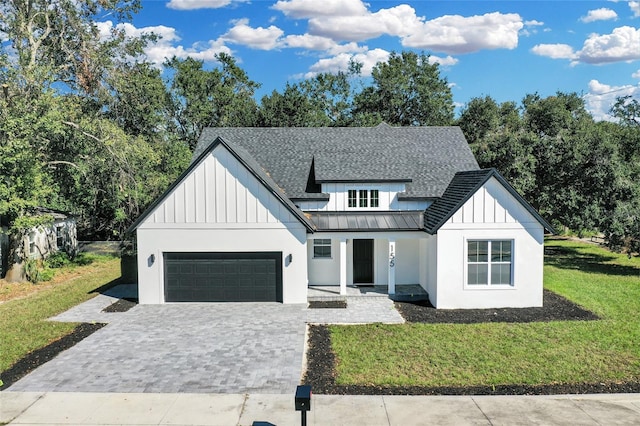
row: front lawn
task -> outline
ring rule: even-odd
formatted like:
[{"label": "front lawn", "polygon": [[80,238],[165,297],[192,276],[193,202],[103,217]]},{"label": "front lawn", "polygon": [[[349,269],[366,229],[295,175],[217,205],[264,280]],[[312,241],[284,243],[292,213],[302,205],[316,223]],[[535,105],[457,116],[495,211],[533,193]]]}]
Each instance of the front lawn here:
[{"label": "front lawn", "polygon": [[95,290],[110,283],[120,277],[120,266],[119,259],[108,257],[97,257],[90,265],[68,268],[61,275],[67,278],[63,281],[41,285],[27,284],[16,286],[4,285],[5,298],[9,299],[9,292],[18,297],[0,304],[0,372],[5,371],[24,356],[57,340],[73,331],[78,324],[46,321],[51,317],[63,312],[76,305],[95,296]]},{"label": "front lawn", "polygon": [[640,259],[612,253],[593,245],[574,241],[551,239],[546,242],[545,271],[545,288],[564,296],[601,317],[599,321],[562,321],[533,323],[429,324],[330,326],[331,344],[336,356],[336,385],[449,387],[591,383],[616,383],[640,380]]}]

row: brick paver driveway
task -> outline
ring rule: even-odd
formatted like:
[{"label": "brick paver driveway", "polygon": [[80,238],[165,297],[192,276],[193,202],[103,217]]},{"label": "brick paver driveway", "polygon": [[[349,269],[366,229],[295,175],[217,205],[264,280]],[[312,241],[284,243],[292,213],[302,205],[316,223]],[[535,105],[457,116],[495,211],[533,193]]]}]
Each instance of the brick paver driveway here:
[{"label": "brick paver driveway", "polygon": [[108,325],[40,367],[10,387],[10,391],[149,392],[264,393],[292,393],[300,381],[304,347],[306,306],[275,303],[228,303],[139,305],[127,312],[110,314],[100,313],[99,307],[91,317],[92,306],[105,302],[102,295],[62,315],[62,319],[88,321],[109,321]]},{"label": "brick paver driveway", "polygon": [[400,323],[404,321],[388,297],[348,297],[348,309],[307,309],[307,305],[287,305],[279,303],[192,303],[156,305],[138,305],[124,313],[105,313],[100,311],[122,297],[135,297],[136,286],[124,285],[114,288],[57,316],[52,320],[72,322],[103,322],[107,325],[12,385],[7,391],[65,392],[250,393],[292,393],[300,382],[304,352],[306,323],[367,323],[371,322]]}]

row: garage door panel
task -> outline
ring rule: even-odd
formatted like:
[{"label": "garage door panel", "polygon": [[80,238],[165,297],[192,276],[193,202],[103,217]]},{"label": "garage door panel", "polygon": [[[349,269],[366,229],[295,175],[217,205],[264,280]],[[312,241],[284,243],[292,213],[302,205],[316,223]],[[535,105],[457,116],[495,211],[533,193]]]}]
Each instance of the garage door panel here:
[{"label": "garage door panel", "polygon": [[254,252],[252,253],[165,253],[165,301],[170,302],[243,301],[282,301],[282,252]]}]

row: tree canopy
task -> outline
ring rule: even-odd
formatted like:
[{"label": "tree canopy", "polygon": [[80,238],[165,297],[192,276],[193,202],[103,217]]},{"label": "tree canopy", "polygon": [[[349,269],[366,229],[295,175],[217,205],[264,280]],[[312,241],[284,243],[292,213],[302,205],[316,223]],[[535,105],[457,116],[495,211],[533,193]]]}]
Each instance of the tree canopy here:
[{"label": "tree canopy", "polygon": [[99,27],[95,17],[109,14],[121,22],[129,20],[141,6],[140,0],[7,0],[0,9],[0,30],[9,41],[0,43],[0,216],[14,233],[35,225],[35,207],[48,207],[73,212],[79,219],[80,238],[122,239],[129,224],[187,167],[201,130],[208,126],[372,126],[383,121],[398,126],[460,125],[481,167],[496,167],[523,196],[555,225],[579,232],[602,232],[612,246],[637,250],[640,239],[640,104],[637,98],[621,97],[610,110],[616,122],[596,122],[586,109],[583,98],[577,94],[558,92],[552,96],[528,95],[521,100],[498,103],[490,95],[471,99],[455,118],[452,91],[438,64],[427,53],[392,52],[386,61],[376,64],[370,77],[362,75],[362,64],[352,63],[347,71],[321,74],[287,83],[285,87],[255,99],[261,84],[248,75],[231,55],[219,54],[211,64],[191,58],[169,58],[161,69],[145,60],[143,47],[157,35],[130,37],[119,27]]}]

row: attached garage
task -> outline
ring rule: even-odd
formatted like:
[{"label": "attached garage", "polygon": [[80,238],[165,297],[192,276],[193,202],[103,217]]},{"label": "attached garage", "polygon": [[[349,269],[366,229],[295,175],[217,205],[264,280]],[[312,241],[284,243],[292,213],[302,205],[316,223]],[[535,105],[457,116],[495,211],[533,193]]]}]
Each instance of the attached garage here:
[{"label": "attached garage", "polygon": [[165,302],[282,302],[282,252],[267,252],[229,253],[164,253]]}]

